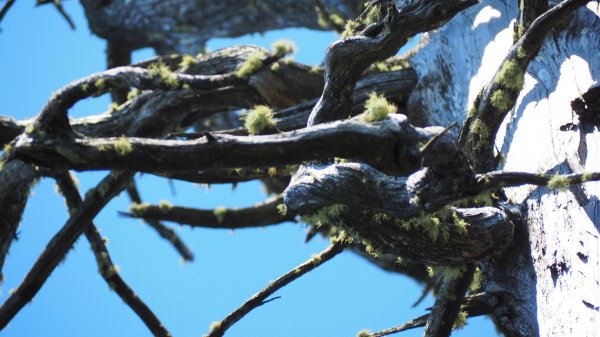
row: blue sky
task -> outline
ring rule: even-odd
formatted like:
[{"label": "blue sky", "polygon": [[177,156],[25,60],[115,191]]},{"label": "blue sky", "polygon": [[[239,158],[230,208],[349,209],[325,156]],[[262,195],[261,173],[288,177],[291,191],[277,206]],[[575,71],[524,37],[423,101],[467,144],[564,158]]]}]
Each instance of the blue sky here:
[{"label": "blue sky", "polygon": [[[183,264],[173,248],[149,228],[138,221],[119,217],[116,211],[128,209],[129,201],[125,194],[111,202],[94,221],[109,241],[108,248],[124,279],[154,311],[175,337],[202,336],[208,329],[211,322],[220,320],[271,281],[328,246],[326,241],[317,237],[308,244],[303,243],[306,229],[302,224],[286,224],[268,228],[233,231],[194,229],[173,225],[195,253],[195,262]],[[382,271],[350,252],[346,252],[278,292],[282,298],[257,309],[228,331],[227,336],[354,336],[359,329],[379,330],[400,324],[422,314],[433,303],[430,297],[415,309],[409,307],[420,295],[421,287],[409,279]],[[90,33],[80,5],[73,0],[64,4],[78,27],[73,32],[51,6],[35,7],[32,1],[17,1],[0,25],[0,113],[20,119],[35,116],[53,91],[74,80],[105,68],[104,41]],[[81,239],[30,304],[25,307],[1,334],[10,337],[64,336],[151,336],[142,322],[107,286],[97,272],[95,260],[86,241]],[[5,301],[11,288],[16,288],[45,245],[67,220],[65,203],[55,192],[54,181],[44,180],[34,189],[19,230],[19,240],[12,247],[4,269],[5,281],[0,287],[0,301]],[[258,183],[241,184],[234,190],[226,185],[207,188],[175,182],[176,196],[172,194],[167,181],[146,175],[138,178],[143,199],[155,203],[167,198],[174,204],[202,208],[247,206],[266,198]],[[296,59],[307,64],[320,64],[326,46],[337,38],[332,32],[312,32],[301,28],[281,31],[232,39],[211,40],[207,47],[212,50],[233,44],[257,44],[269,47],[273,41],[283,38],[295,40],[299,48]],[[494,335],[493,328],[487,318],[475,318],[453,336]],[[70,116],[92,115],[105,110],[110,102],[106,96],[79,103]],[[107,172],[77,173],[82,192],[95,185]],[[148,49],[135,52],[134,60],[148,58],[154,53]],[[422,329],[402,333],[402,336],[421,336]]]}]

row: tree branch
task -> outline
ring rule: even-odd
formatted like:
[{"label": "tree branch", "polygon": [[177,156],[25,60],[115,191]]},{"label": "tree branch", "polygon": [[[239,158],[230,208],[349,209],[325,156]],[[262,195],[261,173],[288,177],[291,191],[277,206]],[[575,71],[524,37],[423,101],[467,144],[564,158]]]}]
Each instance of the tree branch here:
[{"label": "tree branch", "polygon": [[452,330],[456,320],[459,315],[466,291],[472,281],[475,268],[474,265],[467,265],[462,273],[455,278],[450,278],[445,280],[437,296],[433,307],[426,324],[424,337],[446,337],[450,336]]},{"label": "tree branch", "polygon": [[[156,219],[148,218],[143,218],[144,222],[154,229],[160,236],[170,242],[182,257],[185,261],[192,261],[194,258],[193,254],[190,249],[177,234],[174,230],[166,226]],[[142,204],[142,200],[141,198],[134,179],[130,183],[127,188],[127,192],[131,200],[135,204]]]},{"label": "tree branch", "polygon": [[97,187],[88,192],[80,208],[73,214],[62,228],[51,240],[33,266],[26,275],[19,287],[9,297],[0,308],[0,329],[4,328],[10,321],[25,305],[31,301],[56,267],[64,258],[76,240],[85,231],[86,227],[104,206],[117,194],[126,187],[132,177],[132,173],[120,173],[116,172],[110,174],[99,183]]},{"label": "tree branch", "polygon": [[569,13],[586,4],[589,0],[566,0],[552,8],[536,19],[517,42],[512,46],[494,77],[482,90],[462,128],[459,140],[460,146],[471,159],[476,171],[483,172],[495,169],[497,161],[493,153],[493,146],[497,132],[506,115],[514,106],[523,85],[524,74],[530,61],[534,58],[546,35],[559,23],[568,17]]},{"label": "tree branch", "polygon": [[235,229],[257,227],[279,224],[288,221],[292,221],[295,215],[292,211],[282,215],[277,207],[283,203],[283,198],[279,196],[251,207],[246,208],[230,209],[222,207],[211,210],[205,210],[174,206],[166,204],[160,205],[137,204],[132,206],[129,213],[120,213],[133,218],[141,218],[147,220],[153,220],[170,221],[195,227],[223,229]]},{"label": "tree branch", "polygon": [[1,23],[3,19],[6,14],[12,6],[14,4],[15,0],[7,0],[7,1],[4,5],[0,10],[0,21]]},{"label": "tree branch", "polygon": [[335,241],[321,253],[317,255],[273,281],[265,288],[251,298],[238,308],[231,313],[220,322],[213,323],[207,337],[218,337],[223,336],[227,329],[237,322],[254,309],[268,302],[267,298],[280,289],[307,273],[333,258],[344,250],[349,243],[344,241],[344,239],[340,239]]},{"label": "tree branch", "polygon": [[[138,316],[155,336],[170,337],[171,335],[156,316],[150,309],[127,284],[118,273],[118,267],[114,265],[103,240],[94,224],[90,222],[86,225],[84,233],[96,258],[99,272],[105,281]],[[83,202],[77,188],[68,172],[63,171],[58,173],[55,178],[66,200],[71,213],[75,213],[83,206]]]},{"label": "tree branch", "polygon": [[460,11],[477,3],[477,0],[446,0],[444,1],[418,1],[410,2],[400,9],[396,8],[396,2],[387,4],[387,14],[383,20],[377,23],[375,30],[369,28],[355,36],[340,40],[332,44],[327,50],[325,60],[325,86],[322,96],[312,111],[307,126],[343,119],[347,117],[352,103],[353,88],[362,74],[373,62],[386,59],[392,56],[415,34],[437,28],[449,20]]},{"label": "tree branch", "polygon": [[[485,293],[481,293],[477,294],[471,295],[465,297],[464,302],[461,306],[461,311],[465,311],[468,315],[468,317],[474,317],[484,315],[491,313],[498,303],[498,298],[493,295]],[[383,330],[371,334],[367,337],[381,337],[420,327],[424,327],[428,320],[431,314],[425,314],[406,323],[392,328]]]}]

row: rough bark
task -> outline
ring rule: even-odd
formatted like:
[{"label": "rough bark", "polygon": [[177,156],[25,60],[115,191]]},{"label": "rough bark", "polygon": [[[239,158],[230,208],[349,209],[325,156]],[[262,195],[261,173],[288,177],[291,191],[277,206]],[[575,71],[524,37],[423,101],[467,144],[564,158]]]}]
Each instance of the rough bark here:
[{"label": "rough bark", "polygon": [[[511,201],[521,205],[526,215],[524,222],[516,228],[514,246],[500,258],[486,263],[489,282],[486,290],[499,295],[500,303],[493,316],[508,336],[559,336],[576,335],[595,336],[598,332],[600,287],[598,281],[599,261],[598,244],[597,183],[589,183],[560,192],[529,186],[508,189],[506,193]],[[598,50],[599,13],[597,3],[590,2],[546,38],[536,58],[530,63],[525,76],[525,84],[510,115],[506,119],[496,143],[504,159],[503,169],[530,172],[575,172],[590,171],[598,168],[598,160],[593,149],[598,140],[591,125],[582,125],[571,111],[570,102],[584,94],[597,81],[600,59],[594,50]],[[460,14],[446,26],[428,37],[430,43],[410,60],[420,80],[409,100],[409,108],[427,112],[422,122],[444,125],[456,120],[462,121],[480,89],[490,81],[512,43],[513,27],[508,23],[517,16],[516,2],[489,0]],[[460,48],[453,48],[455,41],[466,41]]]}]

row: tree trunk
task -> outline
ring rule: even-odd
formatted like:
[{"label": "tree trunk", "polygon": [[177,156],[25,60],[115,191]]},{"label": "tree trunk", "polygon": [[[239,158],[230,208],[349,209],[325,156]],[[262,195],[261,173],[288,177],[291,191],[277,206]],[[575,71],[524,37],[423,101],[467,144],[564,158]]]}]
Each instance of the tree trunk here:
[{"label": "tree trunk", "polygon": [[[520,205],[524,215],[523,223],[517,224],[513,246],[503,255],[485,262],[488,281],[486,291],[499,296],[501,305],[494,311],[493,318],[508,336],[600,336],[600,268],[598,195],[600,187],[599,183],[588,183],[560,191],[528,185],[506,189],[506,194],[511,201]],[[510,171],[562,173],[595,171],[600,168],[598,145],[600,139],[594,125],[583,122],[570,106],[572,101],[582,97],[600,79],[600,11],[597,2],[590,2],[548,35],[537,56],[528,66],[524,86],[516,105],[506,118],[495,142],[502,155],[500,168]],[[513,23],[517,13],[516,1],[488,0],[460,14],[440,30],[428,36],[429,43],[411,59],[420,81],[409,100],[409,113],[422,116],[422,124],[447,125],[454,121],[462,121],[480,89],[490,81],[512,43]],[[587,98],[598,100],[597,93]],[[588,102],[588,111],[593,103]]]}]

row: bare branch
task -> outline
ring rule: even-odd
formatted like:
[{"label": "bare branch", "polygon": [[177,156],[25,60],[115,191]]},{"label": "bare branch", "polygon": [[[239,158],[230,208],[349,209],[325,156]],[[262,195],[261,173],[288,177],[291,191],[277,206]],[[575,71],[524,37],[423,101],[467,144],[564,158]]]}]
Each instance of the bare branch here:
[{"label": "bare branch", "polygon": [[[147,218],[143,218],[144,222],[154,229],[160,236],[170,242],[179,253],[185,261],[192,261],[194,258],[193,254],[190,249],[177,234],[174,230],[166,226],[159,221],[155,219]],[[130,183],[127,188],[127,192],[132,202],[136,204],[142,204],[142,200],[141,198],[134,179]]]},{"label": "bare branch", "polygon": [[[157,317],[121,277],[118,272],[118,266],[114,265],[103,240],[94,224],[90,222],[85,229],[85,235],[90,244],[98,265],[99,272],[105,281],[138,316],[155,336],[170,337],[171,335],[165,328]],[[55,178],[66,200],[71,213],[75,213],[82,207],[83,203],[80,194],[71,177],[68,173],[63,171],[57,174]]]},{"label": "bare branch", "polygon": [[340,253],[347,247],[348,243],[343,240],[337,240],[319,254],[273,281],[265,288],[251,298],[242,305],[231,313],[221,321],[213,325],[206,337],[219,337],[224,335],[225,331],[254,309],[268,302],[267,298],[280,289],[307,273],[333,258]]},{"label": "bare branch", "polygon": [[141,218],[147,220],[151,220],[170,221],[195,227],[226,229],[235,229],[257,227],[261,227],[278,224],[288,221],[292,221],[296,215],[292,212],[288,212],[284,215],[280,214],[278,206],[283,204],[283,198],[279,196],[247,208],[230,209],[223,207],[212,210],[205,210],[183,207],[167,205],[162,205],[134,204],[131,208],[129,213],[120,213],[133,218]]}]

